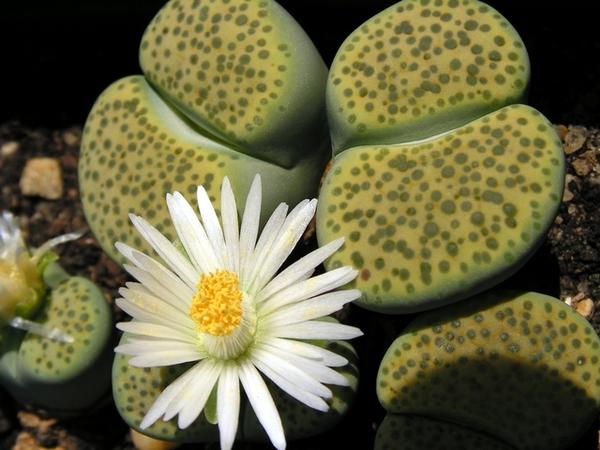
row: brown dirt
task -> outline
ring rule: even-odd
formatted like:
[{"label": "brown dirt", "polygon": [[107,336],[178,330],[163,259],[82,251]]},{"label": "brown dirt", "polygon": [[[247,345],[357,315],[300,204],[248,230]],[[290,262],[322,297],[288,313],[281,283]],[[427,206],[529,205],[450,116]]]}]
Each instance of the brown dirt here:
[{"label": "brown dirt", "polygon": [[548,235],[551,251],[556,257],[559,266],[560,280],[560,294],[562,299],[589,299],[593,302],[595,311],[590,319],[596,331],[600,334],[600,269],[600,130],[575,126],[567,127],[558,126],[557,130],[563,139],[567,163],[567,172],[563,200],[556,220]]}]

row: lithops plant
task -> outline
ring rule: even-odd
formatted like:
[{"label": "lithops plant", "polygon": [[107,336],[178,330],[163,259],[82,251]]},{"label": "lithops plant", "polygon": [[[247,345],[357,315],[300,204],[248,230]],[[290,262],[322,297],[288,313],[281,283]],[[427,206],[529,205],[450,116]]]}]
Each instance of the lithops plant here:
[{"label": "lithops plant", "polygon": [[31,254],[22,240],[15,219],[5,212],[0,219],[0,306],[2,317],[0,324],[0,382],[16,399],[50,410],[55,414],[72,414],[84,411],[108,392],[111,354],[111,317],[109,308],[99,288],[87,279],[69,276],[55,261],[57,256],[50,249],[56,245],[77,238],[78,234],[63,235],[49,241]]},{"label": "lithops plant", "polygon": [[538,111],[517,103],[524,95],[529,75],[528,57],[522,41],[507,21],[495,10],[477,0],[405,0],[376,15],[352,33],[342,45],[332,65],[327,87],[327,102],[335,158],[321,190],[317,221],[318,240],[325,243],[338,236],[348,236],[345,248],[327,263],[328,268],[351,263],[362,270],[355,284],[364,294],[358,304],[380,312],[403,313],[426,310],[471,296],[494,285],[516,271],[541,242],[556,213],[562,192],[564,164],[560,141],[549,122]]},{"label": "lithops plant", "polygon": [[[596,416],[600,402],[600,340],[588,322],[564,303],[552,297],[532,292],[497,292],[483,295],[421,315],[391,344],[381,363],[377,378],[377,394],[382,405],[392,414],[414,415],[456,424],[488,435],[517,449],[565,449],[590,425]],[[405,425],[389,424],[385,426],[401,428]]]},{"label": "lithops plant", "polygon": [[564,167],[561,146],[550,125],[537,111],[522,105],[514,105],[490,114],[448,134],[422,143],[355,147],[338,156],[324,184],[318,213],[319,239],[327,241],[339,235],[349,236],[344,249],[329,262],[330,267],[351,263],[362,270],[357,285],[365,295],[359,304],[371,309],[387,312],[410,312],[428,309],[463,298],[494,285],[514,272],[539,245],[555,216],[562,192]]},{"label": "lithops plant", "polygon": [[272,0],[216,1],[170,0],[148,26],[140,45],[140,62],[144,75],[125,78],[114,83],[97,100],[87,120],[82,141],[79,175],[84,210],[90,226],[106,252],[121,261],[112,244],[117,240],[138,246],[143,244],[135,237],[126,214],[143,212],[169,237],[173,237],[163,200],[166,192],[177,190],[190,197],[200,183],[205,186],[212,200],[218,201],[220,195],[215,183],[226,175],[231,178],[235,194],[242,200],[255,173],[263,174],[266,210],[272,210],[281,200],[294,204],[315,194],[329,148],[325,114],[326,67],[313,44],[293,18]]}]

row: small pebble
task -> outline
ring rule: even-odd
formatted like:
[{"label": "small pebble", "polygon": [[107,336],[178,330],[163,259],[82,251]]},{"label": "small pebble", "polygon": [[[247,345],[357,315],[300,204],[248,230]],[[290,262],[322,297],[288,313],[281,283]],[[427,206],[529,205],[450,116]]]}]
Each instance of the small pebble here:
[{"label": "small pebble", "polygon": [[74,147],[78,147],[80,144],[80,135],[77,133],[73,131],[67,131],[63,133],[63,138],[65,142],[68,146]]},{"label": "small pebble", "polygon": [[600,165],[597,158],[595,148],[587,151],[582,154],[578,154],[576,159],[571,162],[571,164],[577,174],[582,177],[585,177],[589,175],[593,172],[598,173],[600,172]]},{"label": "small pebble", "polygon": [[565,202],[571,201],[574,197],[574,195],[570,188],[570,184],[574,181],[577,185],[579,183],[579,179],[575,176],[571,174],[566,174],[565,179],[565,184],[562,201]]},{"label": "small pebble", "polygon": [[587,319],[591,318],[594,312],[594,301],[587,297],[583,293],[579,293],[573,297],[569,297],[564,301],[568,304],[574,309],[581,315]]},{"label": "small pebble", "polygon": [[53,200],[61,198],[63,194],[63,187],[62,172],[60,164],[58,160],[54,158],[43,158],[35,158],[28,160],[22,173],[20,181],[20,188],[23,195],[30,196],[38,196],[47,199]]},{"label": "small pebble", "polygon": [[564,150],[566,154],[571,154],[577,151],[582,147],[586,140],[586,129],[581,126],[569,126],[567,134],[565,138],[565,143]]},{"label": "small pebble", "polygon": [[40,450],[40,447],[34,437],[29,433],[24,431],[19,433],[13,446],[11,450]]},{"label": "small pebble", "polygon": [[567,209],[567,211],[570,216],[574,216],[578,211],[577,206],[574,204],[570,204]]},{"label": "small pebble", "polygon": [[19,149],[20,145],[18,142],[14,141],[8,141],[3,144],[0,148],[0,153],[2,157],[7,158],[13,156]]},{"label": "small pebble", "polygon": [[577,175],[584,177],[588,175],[591,171],[592,167],[589,161],[585,158],[576,158],[571,164],[573,167]]},{"label": "small pebble", "polygon": [[29,412],[24,411],[20,411],[17,415],[19,421],[22,427],[28,429],[34,429],[42,433],[46,433],[53,427],[57,424],[57,420],[52,418],[46,419],[42,418],[36,414]]},{"label": "small pebble", "polygon": [[568,128],[566,126],[562,125],[556,125],[555,128],[555,130],[559,136],[562,141],[564,142],[568,132]]},{"label": "small pebble", "polygon": [[594,304],[592,300],[588,298],[585,298],[576,304],[575,309],[576,311],[584,317],[588,319],[592,317],[594,310]]}]

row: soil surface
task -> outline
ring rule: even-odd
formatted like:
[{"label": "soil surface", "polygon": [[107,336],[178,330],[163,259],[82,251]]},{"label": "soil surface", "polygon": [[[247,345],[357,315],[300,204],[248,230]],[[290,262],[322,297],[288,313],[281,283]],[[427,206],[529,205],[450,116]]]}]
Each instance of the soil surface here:
[{"label": "soil surface", "polygon": [[[0,210],[9,210],[18,217],[21,228],[28,243],[35,247],[52,237],[72,231],[84,231],[84,237],[58,248],[61,263],[68,272],[90,278],[102,288],[107,301],[112,305],[118,289],[127,279],[126,274],[104,254],[87,226],[80,204],[77,180],[77,161],[81,132],[79,127],[58,130],[30,129],[14,121],[0,125]],[[501,284],[505,287],[531,289],[559,297],[569,303],[592,322],[596,331],[600,329],[600,130],[574,126],[556,126],[563,141],[567,164],[566,189],[557,219],[549,232],[547,240],[532,259],[514,276]],[[0,449],[79,449],[133,449],[126,425],[121,421],[108,393],[104,406],[77,420],[56,420],[41,411],[14,402],[5,390],[0,389]],[[359,339],[355,343],[361,359],[361,388],[355,404],[350,413],[336,429],[318,437],[290,443],[288,449],[303,450],[342,447],[371,449],[376,429],[385,414],[368,386],[374,386],[377,366],[389,344],[412,317],[408,316],[389,318],[355,308],[344,311],[346,319],[363,329],[370,339]],[[23,195],[21,181],[27,161],[40,157],[51,158],[59,163],[62,196],[51,200],[39,195]],[[597,423],[572,449],[598,449],[598,428]],[[236,449],[265,449],[271,447],[236,443]],[[197,444],[180,447],[213,450],[219,446]],[[115,321],[120,320],[124,315],[113,306]],[[303,243],[301,252],[314,246],[314,242]]]}]

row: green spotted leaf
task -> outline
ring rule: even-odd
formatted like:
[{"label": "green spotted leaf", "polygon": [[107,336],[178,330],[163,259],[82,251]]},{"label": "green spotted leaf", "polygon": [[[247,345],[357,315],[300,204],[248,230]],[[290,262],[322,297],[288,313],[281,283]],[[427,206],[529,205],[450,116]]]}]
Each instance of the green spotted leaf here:
[{"label": "green spotted leaf", "polygon": [[462,125],[506,105],[519,102],[523,98],[529,77],[529,61],[523,42],[508,21],[492,8],[476,0],[404,0],[379,13],[357,28],[342,44],[332,64],[327,87],[327,106],[335,153],[358,145],[377,144],[393,144],[427,138]]},{"label": "green spotted leaf", "polygon": [[354,285],[364,293],[358,304],[366,308],[387,313],[405,313],[429,309],[471,296],[498,283],[517,270],[539,245],[556,214],[563,188],[564,160],[560,141],[549,122],[538,111],[523,105],[513,105],[487,115],[451,132],[420,142],[389,145],[371,145],[352,148],[337,156],[322,186],[317,214],[317,231],[320,244],[324,244],[340,236],[346,236],[345,246],[325,264],[328,269],[350,264],[361,271]]},{"label": "green spotted leaf", "polygon": [[84,410],[99,400],[109,389],[109,371],[112,352],[111,346],[112,322],[110,310],[104,297],[96,285],[84,278],[70,276],[51,289],[40,312],[32,319],[50,329],[57,328],[74,339],[74,343],[63,343],[9,328],[2,329],[0,357],[0,379],[20,401],[32,403],[39,407],[66,414]]},{"label": "green spotted leaf", "polygon": [[377,378],[377,394],[383,407],[391,413],[422,416],[454,423],[488,434],[521,450],[568,448],[587,428],[595,418],[600,404],[600,340],[589,323],[569,306],[554,298],[537,293],[497,292],[483,295],[421,315],[391,344],[381,363]]},{"label": "green spotted leaf", "polygon": [[87,120],[82,141],[79,176],[84,212],[92,230],[105,251],[118,262],[124,262],[113,246],[116,240],[141,248],[143,244],[128,221],[128,213],[140,214],[154,224],[169,238],[174,238],[164,199],[165,193],[178,191],[192,201],[198,185],[204,185],[212,201],[218,202],[222,177],[229,176],[241,210],[252,178],[258,173],[263,179],[263,220],[281,202],[292,204],[315,195],[322,170],[329,156],[329,139],[326,126],[325,93],[327,69],[314,45],[293,18],[272,0],[214,1],[170,0],[146,28],[140,47],[140,62],[144,76],[132,76],[113,83],[97,100]]},{"label": "green spotted leaf", "polygon": [[229,176],[239,209],[244,207],[246,195],[255,174],[261,174],[263,186],[263,215],[269,214],[282,200],[294,204],[315,194],[324,161],[324,153],[316,151],[307,155],[292,168],[288,169],[236,151],[198,133],[160,98],[142,76],[133,76],[115,82],[100,96],[88,117],[83,137],[79,166],[79,178],[82,202],[88,223],[105,251],[118,262],[123,260],[114,247],[115,241],[121,241],[142,250],[151,251],[129,222],[128,213],[140,214],[172,240],[176,239],[165,201],[165,193],[179,191],[194,205],[197,186],[203,184],[215,206],[219,206],[222,177]]},{"label": "green spotted leaf", "polygon": [[147,79],[164,98],[207,132],[233,149],[290,168],[314,150],[311,146],[320,144],[324,127],[324,101],[327,70],[314,45],[295,20],[277,3],[269,0],[217,1],[192,1],[172,0],[166,4],[149,25],[142,39],[140,51],[140,64]]}]

